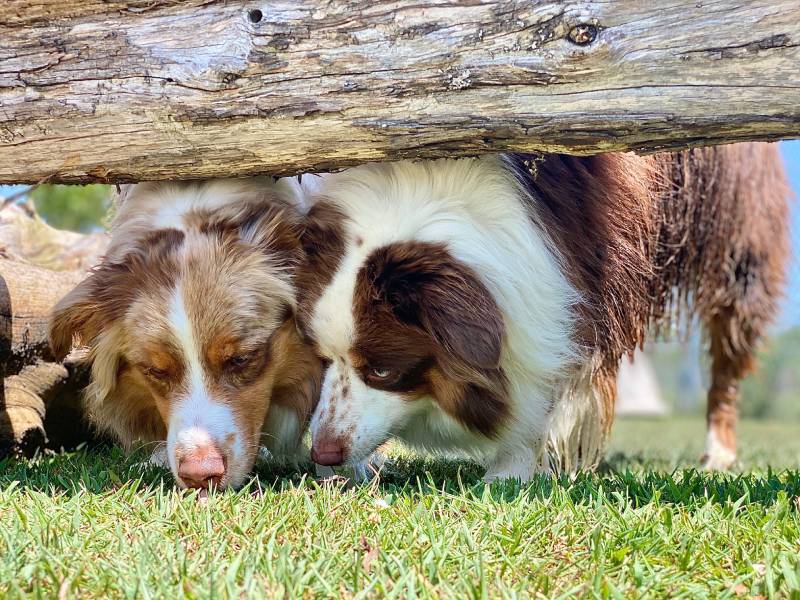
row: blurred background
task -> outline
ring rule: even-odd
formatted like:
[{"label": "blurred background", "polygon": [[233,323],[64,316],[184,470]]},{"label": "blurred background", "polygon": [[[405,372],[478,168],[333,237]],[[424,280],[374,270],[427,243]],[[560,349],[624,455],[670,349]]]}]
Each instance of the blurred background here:
[{"label": "blurred background", "polygon": [[[785,165],[794,191],[791,222],[793,253],[788,275],[789,282],[780,317],[760,353],[760,369],[743,383],[742,415],[749,418],[800,421],[800,208],[797,200],[800,196],[800,140],[780,142]],[[703,352],[703,342],[695,326],[687,339],[650,343],[632,364],[624,360],[620,381],[618,413],[647,416],[703,414],[705,407],[705,391],[708,381],[708,365]],[[0,206],[12,203],[34,208],[40,217],[54,227],[82,233],[103,231],[110,202],[110,187],[102,185],[74,186],[42,185],[34,188],[27,186],[0,186]]]}]

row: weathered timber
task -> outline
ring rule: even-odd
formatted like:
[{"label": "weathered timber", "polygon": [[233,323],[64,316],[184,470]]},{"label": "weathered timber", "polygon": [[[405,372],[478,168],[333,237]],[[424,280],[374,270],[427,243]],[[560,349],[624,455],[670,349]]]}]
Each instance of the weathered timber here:
[{"label": "weathered timber", "polygon": [[61,447],[73,447],[78,444],[93,439],[90,429],[83,417],[83,408],[81,397],[83,388],[88,382],[88,367],[80,362],[70,361],[64,364],[39,361],[24,367],[18,374],[5,377],[0,383],[0,458],[9,454],[23,454],[29,456],[45,446],[57,449]]},{"label": "weathered timber", "polygon": [[381,0],[184,1],[130,0],[6,0],[0,4],[0,182],[147,180],[323,170],[372,160],[473,154],[510,149],[590,153],[628,149],[647,152],[712,143],[800,136],[800,3],[795,0],[753,0],[741,3],[676,0],[671,2],[494,0],[405,2]]},{"label": "weathered timber", "polygon": [[11,204],[0,209],[0,257],[14,261],[28,263],[54,271],[85,271],[99,263],[108,243],[108,236],[104,233],[82,234],[54,228],[43,221],[35,212],[32,206],[23,206]]},{"label": "weathered timber", "polygon": [[47,360],[51,359],[48,341],[48,322],[50,310],[63,296],[77,285],[87,274],[83,271],[72,271],[58,272],[38,267],[34,265],[0,258],[0,362],[6,375],[18,372],[23,367],[40,359]]},{"label": "weathered timber", "polygon": [[82,235],[53,229],[22,207],[11,205],[0,209],[0,456],[20,453],[29,455],[46,444],[51,447],[69,447],[92,438],[82,416],[81,391],[88,381],[88,369],[76,354],[63,364],[54,363],[48,343],[47,326],[50,312],[54,304],[86,276],[89,267],[97,262],[108,241],[103,234]]}]

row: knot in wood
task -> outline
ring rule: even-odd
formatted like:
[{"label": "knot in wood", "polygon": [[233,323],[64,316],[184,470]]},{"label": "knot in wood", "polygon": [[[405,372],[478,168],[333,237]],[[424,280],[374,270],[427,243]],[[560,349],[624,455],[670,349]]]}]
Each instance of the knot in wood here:
[{"label": "knot in wood", "polygon": [[575,26],[568,32],[568,37],[571,42],[577,45],[584,46],[590,44],[596,39],[598,30],[596,26],[584,23]]}]

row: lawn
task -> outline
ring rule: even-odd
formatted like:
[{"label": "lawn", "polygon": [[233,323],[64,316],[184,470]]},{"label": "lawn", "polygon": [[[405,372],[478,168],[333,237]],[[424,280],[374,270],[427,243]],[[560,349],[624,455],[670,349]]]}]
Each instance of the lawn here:
[{"label": "lawn", "polygon": [[346,490],[338,485],[319,485],[306,476],[263,469],[246,490],[213,495],[204,503],[174,487],[168,474],[153,468],[142,474],[133,464],[142,457],[125,458],[116,450],[71,453],[25,461],[0,461],[0,597],[91,597],[454,597],[461,598],[589,596],[632,597],[800,597],[800,424],[745,423],[741,429],[743,472],[726,475],[709,475],[690,470],[701,451],[703,425],[699,420],[627,421],[617,423],[607,465],[600,473],[553,481],[544,478],[522,487],[512,482],[483,486],[478,468],[464,463],[399,458],[380,482]]}]

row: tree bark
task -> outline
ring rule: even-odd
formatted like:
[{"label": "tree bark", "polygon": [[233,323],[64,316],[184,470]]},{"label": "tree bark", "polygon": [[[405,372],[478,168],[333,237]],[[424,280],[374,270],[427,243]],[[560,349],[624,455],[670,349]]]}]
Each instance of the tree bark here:
[{"label": "tree bark", "polygon": [[[69,447],[90,438],[89,430],[82,418],[81,391],[88,381],[88,368],[78,360],[69,360],[64,364],[54,363],[48,342],[48,322],[51,309],[58,301],[85,277],[89,265],[97,261],[105,246],[105,235],[84,236],[56,230],[15,206],[0,209],[0,296],[0,456],[12,453],[29,455],[46,444],[50,447]],[[47,264],[50,268],[39,267],[36,263]]]},{"label": "tree bark", "polygon": [[0,182],[153,180],[323,170],[374,160],[465,155],[505,150],[531,150],[590,153],[631,149],[644,152],[754,139],[768,140],[800,136],[800,3],[795,0],[754,0],[742,3],[675,0],[669,3],[634,0],[564,2],[527,0],[422,1],[300,0],[274,2],[187,0],[4,0],[0,10]]},{"label": "tree bark", "polygon": [[19,454],[30,456],[43,447],[55,448],[70,447],[92,439],[90,427],[85,421],[81,397],[83,389],[88,382],[89,369],[86,365],[75,361],[59,364],[40,360],[23,368],[19,373],[4,378],[0,384],[0,457],[10,454]]}]

